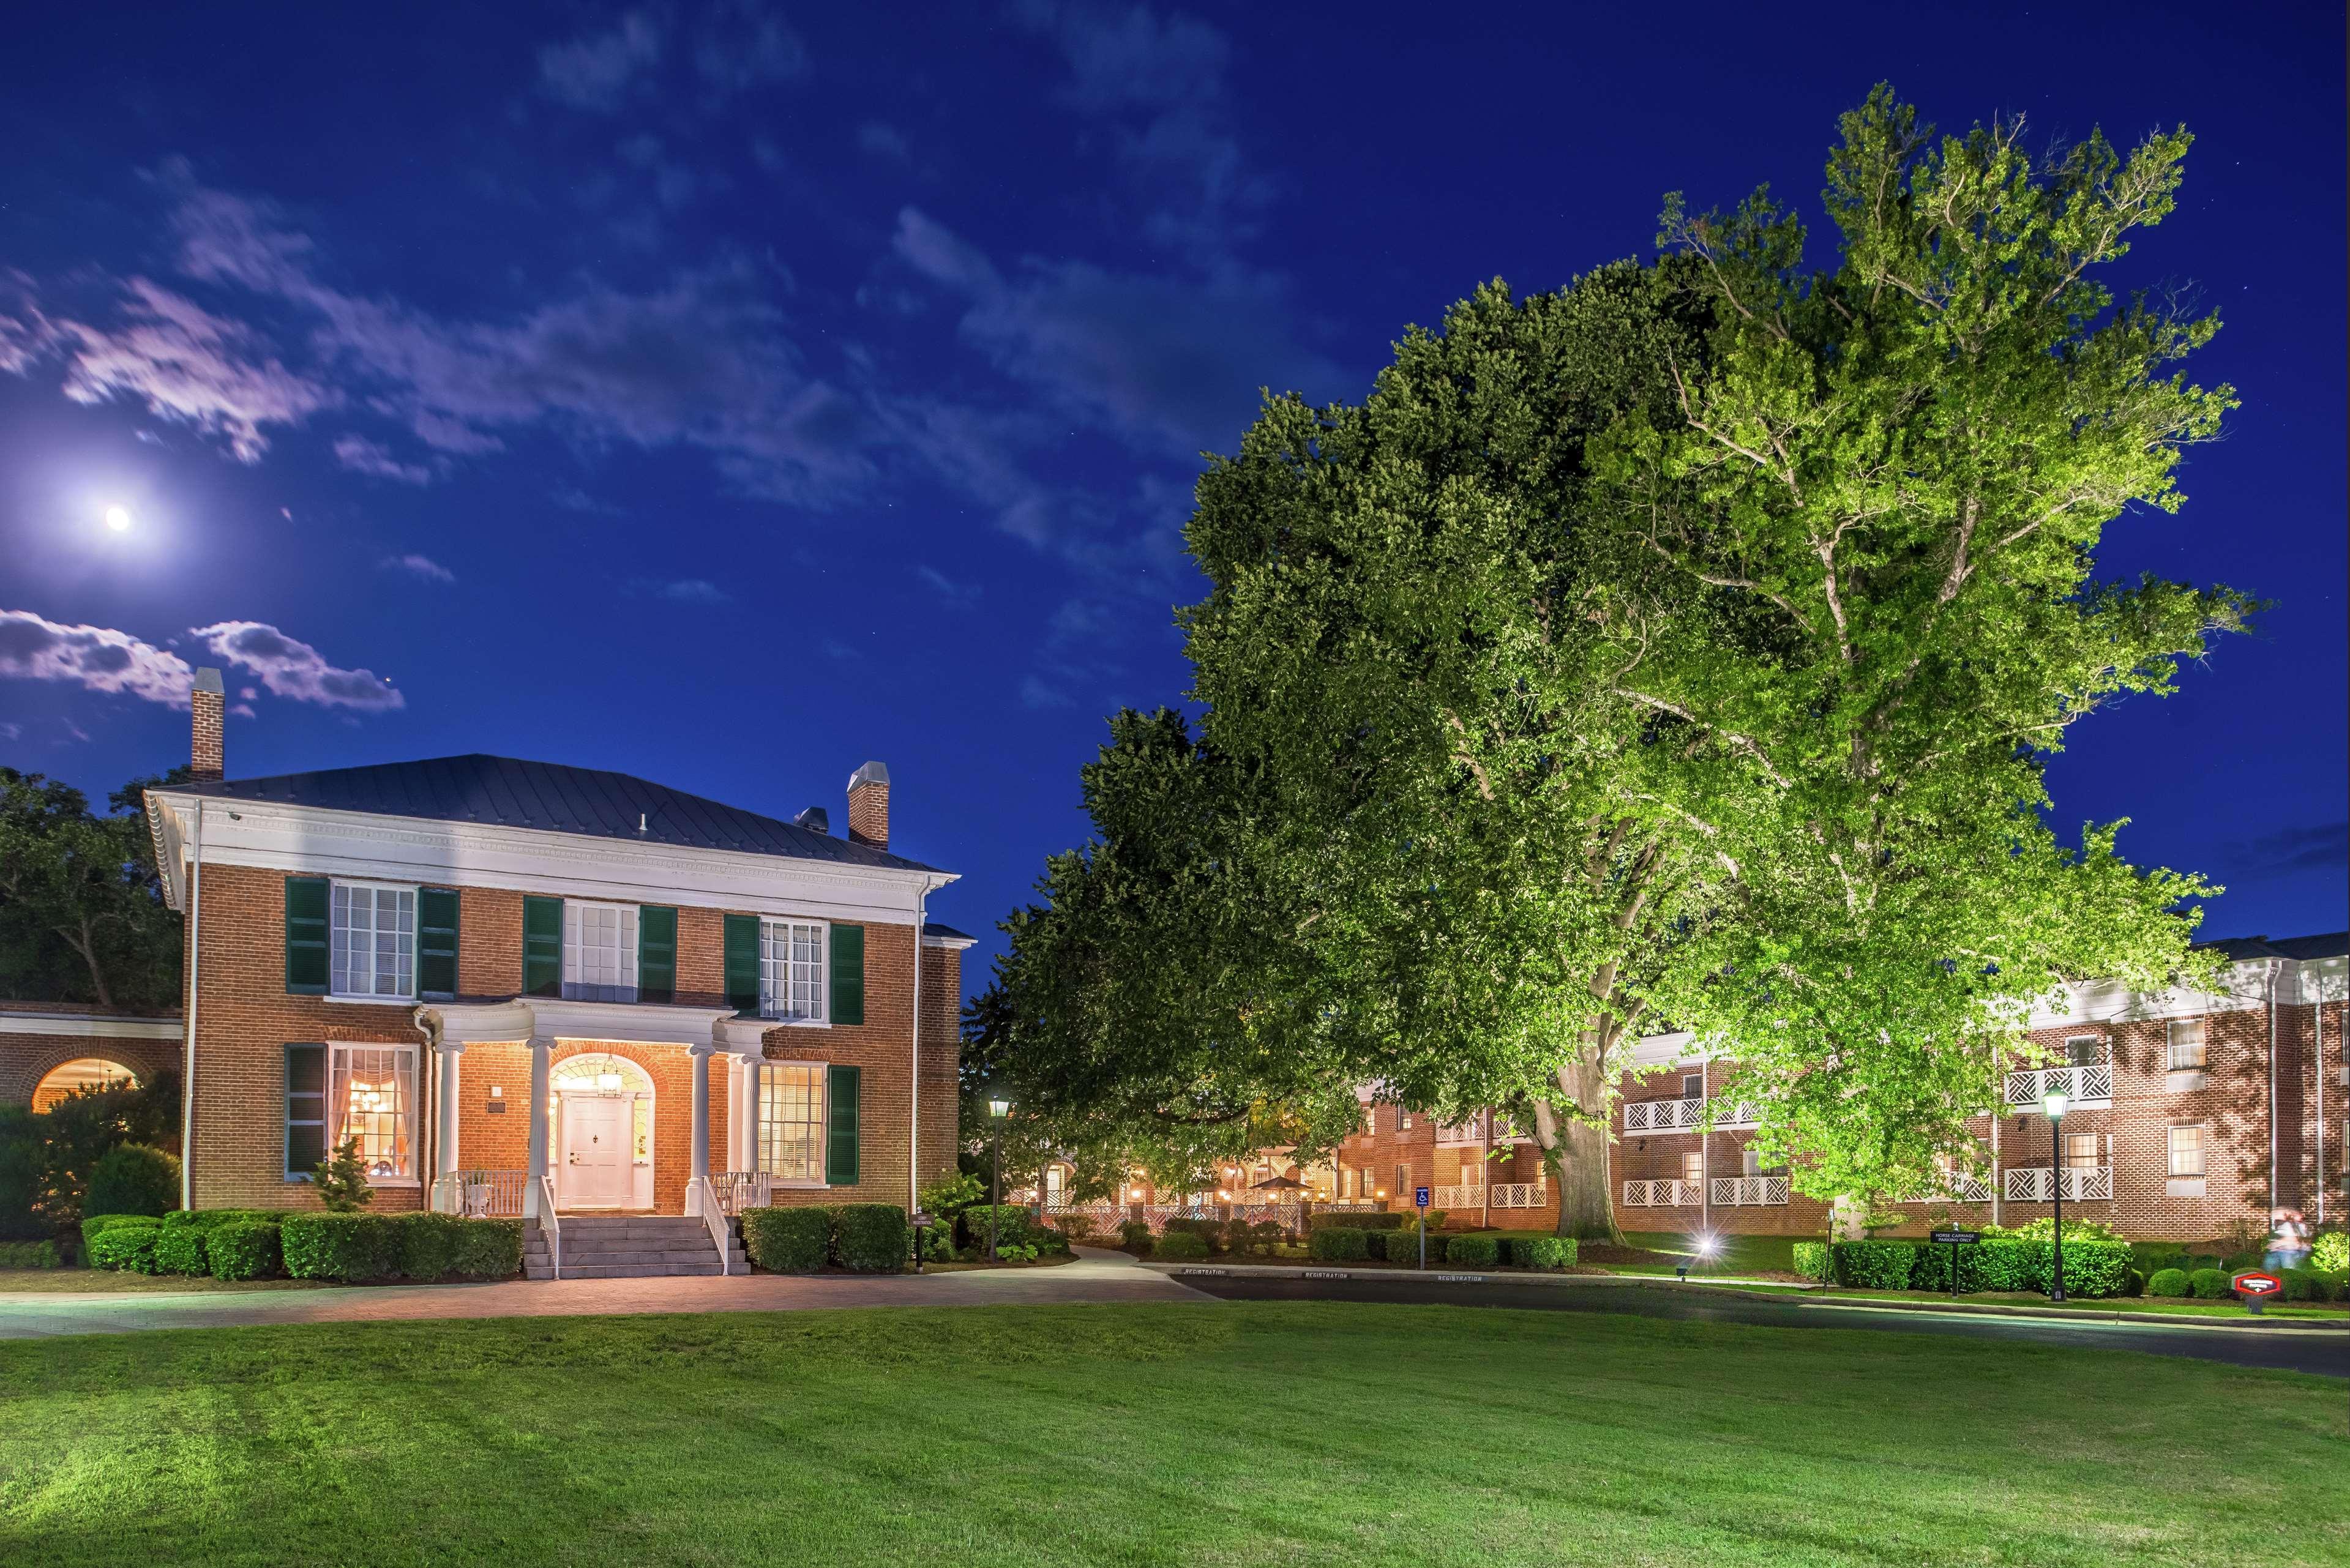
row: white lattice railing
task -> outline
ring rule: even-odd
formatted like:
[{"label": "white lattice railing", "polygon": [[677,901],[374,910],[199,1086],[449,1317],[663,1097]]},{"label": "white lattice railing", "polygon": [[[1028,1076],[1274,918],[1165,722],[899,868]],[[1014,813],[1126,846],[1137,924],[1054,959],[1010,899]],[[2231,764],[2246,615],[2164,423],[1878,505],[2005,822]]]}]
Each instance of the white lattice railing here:
[{"label": "white lattice railing", "polygon": [[1991,1200],[1993,1189],[1990,1182],[1971,1176],[1946,1176],[1946,1188],[1941,1191],[1898,1200],[1909,1204],[1925,1204],[1947,1202],[1987,1203]]},{"label": "white lattice railing", "polygon": [[1701,1201],[1700,1183],[1693,1180],[1628,1180],[1624,1183],[1622,1202],[1627,1207],[1665,1207],[1699,1206]]},{"label": "white lattice railing", "polygon": [[1762,1106],[1757,1102],[1735,1101],[1725,1098],[1716,1098],[1709,1102],[1712,1108],[1713,1127],[1718,1130],[1750,1129],[1761,1124]]},{"label": "white lattice railing", "polygon": [[770,1173],[742,1171],[714,1173],[709,1179],[716,1197],[719,1212],[729,1218],[736,1218],[748,1209],[771,1206],[773,1200],[774,1177]]},{"label": "white lattice railing", "polygon": [[2063,1197],[2067,1200],[2109,1200],[2112,1196],[2112,1172],[2109,1167],[2067,1167],[2057,1172],[2049,1168],[2011,1166],[2003,1171],[2004,1195],[2009,1202],[2052,1202],[2055,1188],[2052,1178],[2061,1174]]},{"label": "white lattice railing", "polygon": [[1483,1204],[1485,1189],[1482,1187],[1456,1185],[1435,1187],[1431,1194],[1431,1208],[1448,1210],[1476,1208]]},{"label": "white lattice railing", "polygon": [[2011,1072],[2007,1075],[2006,1099],[2011,1106],[2037,1106],[2049,1093],[2063,1093],[2074,1104],[2107,1104],[2112,1098],[2112,1068],[2110,1063]]},{"label": "white lattice railing", "polygon": [[1783,1205],[1789,1202],[1789,1181],[1783,1175],[1711,1179],[1710,1189],[1711,1205],[1723,1207]]},{"label": "white lattice railing", "polygon": [[1697,1098],[1628,1101],[1624,1104],[1624,1130],[1628,1135],[1668,1132],[1695,1129],[1702,1124],[1706,1101]]},{"label": "white lattice railing", "polygon": [[1479,1122],[1473,1119],[1468,1122],[1452,1126],[1439,1125],[1436,1130],[1436,1142],[1440,1146],[1478,1145],[1483,1140],[1483,1133]]},{"label": "white lattice railing", "polygon": [[1543,1207],[1547,1201],[1547,1186],[1540,1183],[1495,1182],[1487,1186],[1467,1185],[1437,1187],[1432,1193],[1432,1207],[1449,1210],[1470,1210],[1490,1206],[1494,1209],[1528,1209]]},{"label": "white lattice railing", "polygon": [[434,1211],[469,1218],[514,1218],[523,1214],[523,1195],[528,1184],[528,1173],[521,1170],[468,1170],[437,1178],[433,1183],[431,1206]]}]

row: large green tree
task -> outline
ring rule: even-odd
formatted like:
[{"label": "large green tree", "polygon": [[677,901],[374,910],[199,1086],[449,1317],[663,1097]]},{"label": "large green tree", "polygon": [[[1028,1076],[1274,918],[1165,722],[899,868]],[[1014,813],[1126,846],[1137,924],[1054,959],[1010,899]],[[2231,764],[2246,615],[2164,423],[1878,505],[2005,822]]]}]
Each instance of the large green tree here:
[{"label": "large green tree", "polygon": [[109,814],[95,814],[80,791],[40,774],[0,766],[0,992],[22,1000],[83,1002],[130,1009],[172,1007],[180,1002],[182,947],[180,918],[163,904],[142,794],[149,785],[185,781],[184,766],[163,777],[135,779],[110,795]]}]

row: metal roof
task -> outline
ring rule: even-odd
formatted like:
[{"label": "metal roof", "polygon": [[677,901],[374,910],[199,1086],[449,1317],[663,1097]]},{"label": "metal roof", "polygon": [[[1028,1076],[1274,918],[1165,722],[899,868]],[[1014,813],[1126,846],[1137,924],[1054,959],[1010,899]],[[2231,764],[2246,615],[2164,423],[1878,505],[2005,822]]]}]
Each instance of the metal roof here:
[{"label": "metal roof", "polygon": [[169,793],[430,820],[482,824],[655,844],[816,860],[886,869],[936,872],[937,867],[629,775],[608,771],[473,753],[464,755],[172,786]]}]

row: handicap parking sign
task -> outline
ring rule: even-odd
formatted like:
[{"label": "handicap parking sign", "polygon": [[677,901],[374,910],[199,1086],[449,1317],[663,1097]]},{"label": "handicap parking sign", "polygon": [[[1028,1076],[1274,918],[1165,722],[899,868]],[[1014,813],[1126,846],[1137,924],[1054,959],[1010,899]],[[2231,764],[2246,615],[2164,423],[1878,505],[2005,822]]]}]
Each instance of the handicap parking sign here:
[{"label": "handicap parking sign", "polygon": [[1414,1189],[1414,1200],[1416,1208],[1425,1210],[1430,1206],[1431,1189],[1426,1186],[1419,1186]]}]

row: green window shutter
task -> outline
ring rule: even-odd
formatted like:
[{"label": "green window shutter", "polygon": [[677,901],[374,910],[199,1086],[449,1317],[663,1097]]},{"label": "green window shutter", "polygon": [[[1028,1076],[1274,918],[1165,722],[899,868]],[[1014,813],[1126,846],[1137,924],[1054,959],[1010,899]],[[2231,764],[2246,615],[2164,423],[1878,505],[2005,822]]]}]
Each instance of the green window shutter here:
[{"label": "green window shutter", "polygon": [[836,924],[830,928],[830,981],[832,1020],[836,1024],[860,1025],[865,1023],[865,929],[860,926]]},{"label": "green window shutter", "polygon": [[327,1081],[327,1047],[320,1044],[288,1044],[284,1047],[286,1095],[285,1108],[285,1173],[287,1178],[308,1177],[326,1157],[328,1085]]},{"label": "green window shutter", "polygon": [[285,939],[286,992],[296,994],[326,995],[329,987],[329,882],[328,878],[288,877],[286,884]]},{"label": "green window shutter", "polygon": [[826,1183],[831,1186],[856,1185],[859,1179],[859,1070],[857,1066],[834,1065],[827,1068],[827,1129],[826,1157]]},{"label": "green window shutter", "polygon": [[760,919],[757,916],[726,915],[723,929],[723,971],[726,1003],[735,1009],[738,1016],[755,1017],[760,1010]]},{"label": "green window shutter", "polygon": [[523,963],[523,992],[527,995],[561,996],[564,904],[560,898],[525,896],[524,902]]},{"label": "green window shutter", "polygon": [[678,910],[671,907],[641,906],[639,909],[639,1000],[649,1002],[669,1002],[674,1001],[675,990]]},{"label": "green window shutter", "polygon": [[457,994],[460,913],[460,894],[453,888],[423,888],[419,890],[417,903],[419,995],[429,998],[452,998]]}]

